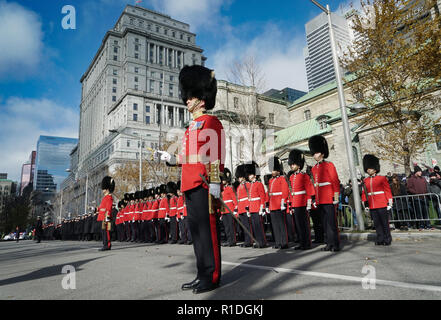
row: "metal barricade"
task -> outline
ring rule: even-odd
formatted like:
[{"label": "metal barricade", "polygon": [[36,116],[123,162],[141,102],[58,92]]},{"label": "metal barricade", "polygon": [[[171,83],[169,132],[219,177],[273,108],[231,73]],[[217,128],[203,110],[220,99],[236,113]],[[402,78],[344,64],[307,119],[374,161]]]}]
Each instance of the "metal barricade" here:
[{"label": "metal barricade", "polygon": [[[441,206],[440,195],[432,193],[428,193],[424,194],[398,196],[393,197],[393,206],[390,215],[390,223],[394,223],[398,228],[402,225],[408,227],[419,228],[430,227],[432,221],[436,221],[439,223],[441,220]],[[436,217],[430,218],[430,212],[432,208]]]},{"label": "metal barricade", "polygon": [[344,204],[340,204],[339,207],[337,216],[338,226],[340,230],[353,230],[355,225],[354,220],[355,215],[354,217],[355,212],[353,208],[351,206]]}]

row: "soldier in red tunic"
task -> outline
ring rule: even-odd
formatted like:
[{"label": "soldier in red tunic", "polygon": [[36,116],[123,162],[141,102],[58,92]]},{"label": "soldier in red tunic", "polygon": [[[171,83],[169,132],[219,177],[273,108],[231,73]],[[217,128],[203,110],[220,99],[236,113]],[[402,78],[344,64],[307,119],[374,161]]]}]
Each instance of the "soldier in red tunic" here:
[{"label": "soldier in red tunic", "polygon": [[252,164],[246,164],[245,167],[246,175],[248,179],[249,183],[249,207],[250,217],[253,233],[253,235],[257,241],[254,245],[255,248],[263,248],[267,247],[267,242],[265,234],[263,222],[262,218],[266,213],[265,209],[266,197],[264,186],[261,182],[257,180],[257,175],[261,175],[258,172],[258,168],[257,164],[253,162]]},{"label": "soldier in red tunic", "polygon": [[185,225],[184,216],[184,208],[185,202],[183,194],[180,190],[181,185],[181,181],[177,181],[177,193],[178,197],[177,202],[177,217],[179,233],[179,238],[178,244],[183,244],[187,243],[188,239],[187,238],[187,233]]},{"label": "soldier in red tunic", "polygon": [[[221,178],[223,185],[222,198],[226,206],[233,212],[237,205],[237,200],[236,195],[231,184],[231,173],[229,169],[225,168]],[[227,208],[221,207],[221,219],[224,226],[225,231],[227,240],[222,246],[227,246],[231,247],[236,246],[236,231],[235,222],[230,212]]]},{"label": "soldier in red tunic", "polygon": [[168,242],[167,223],[169,219],[169,211],[170,211],[168,202],[166,185],[162,184],[159,188],[160,196],[158,216],[158,239],[156,243],[160,244],[164,244]]},{"label": "soldier in red tunic", "polygon": [[112,217],[111,214],[113,203],[113,199],[112,194],[115,188],[115,183],[112,177],[107,176],[102,179],[101,188],[103,192],[104,196],[98,209],[98,216],[97,221],[102,221],[102,231],[103,247],[98,250],[102,251],[111,250],[110,233]]},{"label": "soldier in red tunic", "polygon": [[161,188],[158,187],[154,188],[154,193],[153,195],[154,199],[152,203],[152,220],[154,229],[155,237],[155,243],[159,243],[159,235],[160,231],[158,215],[159,215],[159,211],[160,193],[160,189]]},{"label": "soldier in red tunic", "polygon": [[364,171],[370,176],[364,179],[364,183],[365,187],[362,192],[362,200],[364,203],[366,211],[371,213],[372,218],[376,232],[377,237],[376,240],[376,245],[390,245],[392,241],[389,225],[389,212],[392,208],[393,202],[393,197],[390,186],[386,177],[378,175],[380,171],[380,166],[379,159],[373,155],[368,154],[363,157],[363,163]]},{"label": "soldier in red tunic", "polygon": [[305,161],[303,152],[294,148],[289,155],[288,164],[293,172],[290,177],[291,190],[290,205],[295,221],[298,238],[300,244],[294,248],[297,250],[307,250],[311,248],[311,237],[309,211],[311,210],[312,202],[312,198],[315,194],[314,188],[309,177],[306,173],[301,172],[304,166]]},{"label": "soldier in red tunic", "polygon": [[[248,231],[252,232],[250,218],[251,216],[249,210],[249,195],[250,183],[246,180],[246,176],[245,165],[243,164],[237,167],[235,172],[235,176],[237,180],[240,184],[237,188],[237,207],[235,210],[236,217],[238,217],[243,225]],[[252,247],[252,240],[248,234],[248,233],[244,231],[244,243],[240,244],[240,247]]]},{"label": "soldier in red tunic", "polygon": [[271,213],[271,221],[274,233],[275,242],[274,249],[288,249],[288,238],[285,214],[287,207],[287,203],[289,195],[289,189],[288,184],[283,174],[283,167],[282,163],[278,157],[274,157],[268,160],[268,166],[269,170],[272,174],[272,177],[269,182],[269,188],[268,192],[269,200],[269,209]]},{"label": "soldier in red tunic", "polygon": [[329,151],[327,141],[323,136],[318,135],[310,138],[309,141],[309,147],[312,154],[317,163],[312,169],[313,176],[315,185],[316,201],[323,223],[326,243],[326,247],[321,249],[324,251],[340,251],[340,243],[339,232],[336,217],[337,212],[335,206],[338,204],[340,188],[340,182],[334,165],[334,163],[323,160],[329,157]]},{"label": "soldier in red tunic", "polygon": [[218,225],[218,218],[213,207],[214,200],[220,198],[221,192],[221,186],[220,175],[223,170],[225,154],[225,138],[222,124],[217,117],[206,114],[206,111],[213,109],[215,105],[217,89],[217,82],[214,76],[214,71],[198,65],[184,66],[179,75],[179,85],[183,102],[187,105],[189,112],[192,113],[193,119],[184,135],[182,153],[177,157],[163,151],[157,152],[162,161],[166,161],[170,165],[182,165],[181,191],[185,193],[185,200],[188,212],[188,223],[193,242],[198,272],[196,279],[182,286],[183,290],[193,289],[193,293],[200,293],[215,289],[219,286],[221,271],[220,239]]},{"label": "soldier in red tunic", "polygon": [[177,186],[175,182],[168,182],[167,185],[167,192],[169,199],[169,213],[170,223],[169,236],[170,238],[169,243],[173,244],[177,243],[178,237],[178,225],[176,217],[177,209]]}]

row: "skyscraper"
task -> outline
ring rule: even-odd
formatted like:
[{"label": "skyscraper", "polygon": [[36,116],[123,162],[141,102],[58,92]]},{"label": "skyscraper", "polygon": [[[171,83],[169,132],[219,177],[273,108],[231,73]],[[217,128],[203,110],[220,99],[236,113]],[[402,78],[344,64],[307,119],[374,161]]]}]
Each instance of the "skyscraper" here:
[{"label": "skyscraper", "polygon": [[[305,26],[307,41],[307,46],[304,50],[304,55],[307,73],[308,86],[309,92],[318,87],[331,81],[335,80],[335,76],[329,32],[328,16],[324,13],[322,13],[308,22]],[[339,56],[350,44],[351,40],[347,21],[345,18],[331,12],[332,21],[335,37],[337,44],[337,49]]]},{"label": "skyscraper", "polygon": [[20,185],[20,195],[22,195],[24,188],[30,184],[33,185],[33,182],[35,169],[36,151],[32,151],[28,161],[24,164],[23,163],[22,169]]},{"label": "skyscraper", "polygon": [[35,168],[36,174],[33,181],[34,189],[42,192],[43,193],[54,193],[59,187],[61,183],[69,174],[65,170],[69,168],[70,162],[70,154],[73,148],[77,145],[78,139],[60,137],[44,136],[40,136],[37,144]]}]

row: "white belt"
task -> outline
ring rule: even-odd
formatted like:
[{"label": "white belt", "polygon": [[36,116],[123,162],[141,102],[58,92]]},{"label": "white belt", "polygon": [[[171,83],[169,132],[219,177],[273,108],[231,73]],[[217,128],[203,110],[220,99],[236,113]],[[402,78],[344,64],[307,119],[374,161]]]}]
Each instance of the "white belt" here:
[{"label": "white belt", "polygon": [[368,196],[382,194],[384,194],[384,191],[377,191],[379,192],[368,193]]},{"label": "white belt", "polygon": [[170,207],[170,209],[174,209],[173,210],[177,208],[175,207]]},{"label": "white belt", "polygon": [[224,203],[229,203],[233,202],[233,200],[225,200]]},{"label": "white belt", "polygon": [[159,210],[166,210],[166,208],[159,208]]},{"label": "white belt", "polygon": [[297,195],[306,194],[306,190],[302,190],[304,191],[292,192],[292,195]]},{"label": "white belt", "polygon": [[251,198],[250,201],[256,201],[262,199],[259,197],[255,198]]},{"label": "white belt", "polygon": [[268,195],[273,196],[282,195],[282,192],[278,192],[274,193],[271,193]]},{"label": "white belt", "polygon": [[178,210],[184,209],[184,207],[179,207]]},{"label": "white belt", "polygon": [[238,202],[241,202],[249,199],[247,198],[243,198],[238,200],[240,201]]},{"label": "white belt", "polygon": [[320,187],[330,185],[332,184],[329,182],[324,182],[322,183],[318,183],[319,188]]}]

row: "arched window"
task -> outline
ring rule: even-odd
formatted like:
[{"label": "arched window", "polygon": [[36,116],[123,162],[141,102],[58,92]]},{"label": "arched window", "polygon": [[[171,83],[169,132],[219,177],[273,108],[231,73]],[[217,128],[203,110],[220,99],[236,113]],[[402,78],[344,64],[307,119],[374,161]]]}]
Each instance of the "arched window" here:
[{"label": "arched window", "polygon": [[305,110],[304,113],[305,120],[310,120],[311,118],[311,112],[308,108],[308,110]]},{"label": "arched window", "polygon": [[356,147],[354,146],[352,146],[353,153],[354,163],[355,166],[359,166],[359,160],[358,151]]}]

